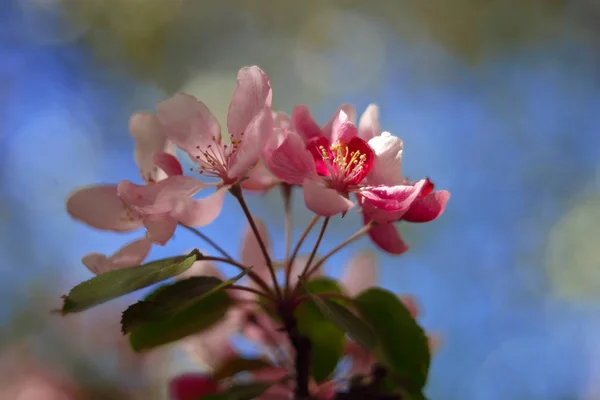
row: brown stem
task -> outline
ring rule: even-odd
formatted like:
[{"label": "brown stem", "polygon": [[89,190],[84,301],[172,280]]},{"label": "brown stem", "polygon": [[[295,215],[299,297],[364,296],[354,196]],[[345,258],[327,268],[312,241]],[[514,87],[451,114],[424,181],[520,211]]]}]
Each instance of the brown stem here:
[{"label": "brown stem", "polygon": [[278,299],[282,299],[282,294],[278,284],[273,264],[264,242],[260,234],[249,209],[244,199],[241,187],[239,184],[235,184],[228,189],[232,195],[237,199],[253,231],[265,260],[272,279],[274,288]]},{"label": "brown stem", "polygon": [[291,245],[292,217],[291,206],[291,194],[293,186],[285,183],[281,183],[280,187],[282,196],[283,197],[285,217],[285,260],[289,260],[288,259],[290,255]]},{"label": "brown stem", "polygon": [[292,266],[303,243],[306,238],[312,229],[316,224],[320,216],[316,215],[310,222],[301,236],[294,249],[290,258],[288,259],[286,267],[285,283],[286,287],[286,293],[289,293],[289,289],[291,289],[290,285],[289,285]]},{"label": "brown stem", "polygon": [[230,285],[224,288],[226,289],[230,289],[249,292],[253,293],[257,295],[265,298],[273,302],[276,302],[276,299],[272,296],[259,290],[244,286],[236,285]]},{"label": "brown stem", "polygon": [[371,221],[340,244],[330,251],[325,255],[305,274],[305,278],[307,279],[329,258],[342,249],[346,246],[370,231],[375,225],[375,222]]},{"label": "brown stem", "polygon": [[310,255],[300,275],[303,279],[307,272],[318,251],[318,249],[323,238],[330,219],[330,217],[326,217],[324,220],[316,242]]},{"label": "brown stem", "polygon": [[282,303],[279,312],[286,331],[296,354],[294,362],[295,366],[296,377],[295,400],[307,400],[310,396],[309,388],[310,368],[310,342],[308,338],[301,336],[298,330],[296,320],[293,315],[292,303]]}]

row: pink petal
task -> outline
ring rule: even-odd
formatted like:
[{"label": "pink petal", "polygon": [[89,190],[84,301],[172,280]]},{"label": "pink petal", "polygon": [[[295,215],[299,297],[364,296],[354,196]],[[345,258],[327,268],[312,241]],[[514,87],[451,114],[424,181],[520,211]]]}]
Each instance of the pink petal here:
[{"label": "pink petal", "polygon": [[200,199],[181,198],[179,202],[174,205],[171,215],[181,223],[188,226],[202,227],[212,223],[219,215],[222,209],[223,203],[228,187],[225,186],[217,190],[212,194],[204,198]]},{"label": "pink petal", "polygon": [[74,218],[98,229],[120,232],[130,231],[138,228],[142,226],[142,222],[141,217],[134,212],[130,210],[117,194],[117,185],[95,185],[81,188],[71,194],[68,198],[66,204],[66,208],[69,214]]},{"label": "pink petal", "polygon": [[158,152],[154,153],[153,160],[154,164],[159,168],[166,173],[166,176],[183,175],[183,169],[178,159],[173,155],[169,153],[165,152]]},{"label": "pink petal", "polygon": [[344,273],[341,279],[341,283],[346,290],[348,295],[353,297],[354,296],[366,289],[376,285],[377,277],[377,254],[372,251],[363,251],[353,256],[345,269]]},{"label": "pink petal", "polygon": [[414,201],[406,213],[403,213],[402,220],[415,223],[432,221],[442,214],[449,199],[450,195],[449,191],[442,190],[431,193],[426,196]]},{"label": "pink petal", "polygon": [[235,312],[235,309],[231,309],[226,315],[224,319],[217,323],[207,330],[183,340],[183,347],[193,356],[196,361],[209,368],[214,369],[218,368],[227,360],[235,355],[231,342],[231,338],[241,329],[243,320],[240,318],[242,314]]},{"label": "pink petal", "polygon": [[261,69],[256,66],[240,68],[237,77],[237,86],[233,94],[231,102],[229,107],[227,119],[227,128],[231,135],[233,140],[239,140],[238,136],[246,131],[248,126],[258,113],[262,111],[265,107],[270,108],[272,101],[272,91],[270,82],[268,76]]},{"label": "pink petal", "polygon": [[213,381],[208,377],[198,374],[184,374],[186,375],[181,375],[171,380],[169,384],[169,395],[172,400],[198,400],[204,396],[218,393],[219,388],[217,383]]},{"label": "pink petal", "polygon": [[345,347],[345,352],[349,357],[352,363],[350,369],[347,374],[348,376],[365,375],[370,375],[373,365],[376,361],[375,357],[366,349],[356,343],[352,341],[347,341]]},{"label": "pink petal", "polygon": [[328,140],[332,141],[332,134],[333,130],[335,124],[339,122],[338,117],[339,119],[340,111],[343,111],[347,117],[347,121],[348,121],[354,124],[356,120],[356,110],[352,105],[348,104],[342,104],[333,114],[329,121],[325,125],[322,130],[322,135],[326,137]]},{"label": "pink petal", "polygon": [[174,233],[178,223],[178,221],[170,216],[168,212],[161,214],[154,214],[147,216],[144,220],[144,225],[147,230],[146,238],[154,243],[161,245],[165,245],[170,240]]},{"label": "pink petal", "polygon": [[379,115],[379,107],[375,104],[369,104],[360,118],[358,127],[359,135],[363,140],[368,141],[373,138],[380,134]]},{"label": "pink petal", "polygon": [[369,235],[372,241],[381,249],[391,254],[399,255],[408,250],[408,246],[403,241],[393,223],[386,223],[374,227],[369,231]]},{"label": "pink petal", "polygon": [[137,211],[147,214],[161,213],[171,211],[175,203],[183,199],[188,198],[202,189],[210,186],[210,185],[192,177],[180,175],[175,175],[151,185],[138,185],[128,181],[121,182],[118,186],[118,194],[125,203],[136,208]]},{"label": "pink petal", "polygon": [[283,378],[289,373],[286,369],[278,367],[270,367],[266,368],[252,372],[252,376],[254,381],[259,382],[266,382],[275,381]]},{"label": "pink petal", "polygon": [[172,144],[167,141],[162,128],[158,119],[153,113],[136,113],[130,118],[129,125],[130,134],[134,138],[135,142],[134,158],[139,168],[141,177],[147,182],[154,182],[164,178],[165,174],[157,168],[152,158],[156,152],[174,152],[174,148]]},{"label": "pink petal", "polygon": [[265,347],[273,352],[282,351],[289,354],[291,345],[287,337],[286,333],[280,330],[281,326],[273,320],[270,316],[263,312],[257,312],[252,314],[254,318],[246,323],[243,329],[243,333],[246,338],[256,343]]},{"label": "pink petal", "polygon": [[89,254],[83,257],[82,262],[91,272],[97,275],[113,270],[140,265],[145,260],[149,253],[152,245],[151,241],[144,238],[130,243],[120,249],[114,254],[108,258],[104,255],[96,253]]},{"label": "pink petal", "polygon": [[157,105],[157,115],[162,125],[167,138],[189,154],[194,161],[197,156],[203,156],[202,151],[206,150],[209,145],[214,144],[221,138],[221,132],[219,123],[206,106],[191,95],[179,93]]},{"label": "pink petal", "polygon": [[418,318],[420,314],[420,310],[414,296],[410,295],[399,295],[398,297],[400,300],[408,310],[413,318]]},{"label": "pink petal", "polygon": [[[256,371],[251,374],[254,382],[275,382],[285,377],[289,373],[286,369],[278,367],[271,367]],[[293,393],[291,387],[286,384],[275,384],[261,394],[258,399],[263,400],[281,400],[290,399]]]},{"label": "pink petal", "polygon": [[[316,176],[315,164],[312,156],[310,152],[306,150],[304,142],[298,135],[291,131],[284,130],[281,136],[275,137],[268,143],[264,153],[264,162],[274,175],[283,181],[290,184],[301,185],[305,179]],[[277,140],[282,140],[278,144]]]},{"label": "pink petal", "polygon": [[381,186],[374,186],[362,188],[358,196],[362,196],[361,203],[364,212],[372,219],[381,223],[385,223],[398,220],[408,209],[415,200],[419,197],[423,190],[428,184],[428,180],[422,180],[413,185]]},{"label": "pink petal", "polygon": [[332,126],[331,143],[341,142],[344,143],[348,143],[350,140],[358,135],[358,131],[354,124],[348,120],[348,116],[341,110],[338,117],[335,121]]},{"label": "pink petal", "polygon": [[298,105],[294,107],[292,114],[292,124],[294,131],[298,133],[306,141],[307,141],[313,138],[322,136],[322,131],[318,124],[313,119],[307,106],[303,105]]},{"label": "pink petal", "polygon": [[332,189],[327,188],[312,180],[306,179],[303,184],[304,192],[304,200],[307,207],[309,209],[317,214],[328,217],[347,212],[349,210],[354,207],[354,203],[336,191]]},{"label": "pink petal", "polygon": [[270,109],[265,107],[250,121],[243,135],[240,135],[240,143],[238,148],[234,151],[227,174],[228,178],[234,181],[242,177],[247,173],[249,169],[256,165],[267,140],[273,135],[273,124],[272,113]]},{"label": "pink petal", "polygon": [[247,179],[243,180],[241,184],[242,188],[247,190],[256,191],[265,191],[269,189],[275,185],[279,183],[279,181],[267,168],[264,163],[259,160],[255,167],[250,170],[247,175]]},{"label": "pink petal", "polygon": [[402,184],[403,180],[401,169],[402,165],[402,159],[403,141],[387,132],[383,132],[382,134],[371,139],[368,143],[373,150],[375,155],[374,162],[367,178],[369,183],[373,185],[383,185],[392,186]]},{"label": "pink petal", "polygon": [[[264,256],[261,251],[257,238],[250,226],[248,225],[245,230],[242,240],[241,253],[241,263],[247,267],[253,266],[252,272],[264,279],[268,278],[269,272]],[[257,227],[259,234],[269,253],[271,253],[271,243],[267,229],[263,221],[254,216],[253,218],[254,222]]]},{"label": "pink petal", "polygon": [[291,130],[293,129],[292,125],[292,121],[289,115],[283,112],[277,111],[273,111],[274,128],[277,129],[287,129]]}]

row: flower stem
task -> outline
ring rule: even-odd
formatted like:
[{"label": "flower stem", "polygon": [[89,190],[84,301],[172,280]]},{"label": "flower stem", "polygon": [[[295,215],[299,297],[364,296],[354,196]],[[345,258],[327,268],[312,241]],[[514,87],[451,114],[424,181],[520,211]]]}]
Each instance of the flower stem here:
[{"label": "flower stem", "polygon": [[276,299],[272,296],[259,290],[248,287],[237,285],[229,285],[231,286],[226,286],[225,289],[230,289],[249,292],[253,293],[257,295],[265,298],[269,300],[269,301],[276,302]]},{"label": "flower stem", "polygon": [[[325,293],[319,293],[317,296],[320,298],[337,298],[341,299],[348,300],[348,296],[347,296],[342,293],[329,292]],[[311,296],[307,294],[303,295],[301,295],[295,298],[294,303],[294,308],[295,308],[305,301],[311,299]]]},{"label": "flower stem", "polygon": [[375,221],[371,221],[340,244],[330,251],[325,255],[310,269],[309,269],[305,275],[305,279],[307,279],[329,258],[342,249],[346,246],[370,231],[375,225]]},{"label": "flower stem", "polygon": [[[206,256],[200,259],[202,260],[209,261],[223,262],[236,267],[242,271],[247,270],[247,267],[235,261],[226,258],[209,256]],[[272,297],[273,293],[272,289],[269,287],[265,281],[252,271],[249,271],[247,275],[263,289],[265,293]]]},{"label": "flower stem", "polygon": [[330,217],[326,217],[324,220],[316,242],[310,255],[309,258],[306,263],[301,274],[301,277],[304,278],[311,264],[315,257],[321,242],[323,238],[330,219]]},{"label": "flower stem", "polygon": [[291,256],[288,260],[286,267],[286,278],[285,276],[286,294],[291,289],[289,284],[292,266],[303,243],[306,238],[312,229],[316,224],[320,216],[316,215],[311,221],[301,236],[293,251]]},{"label": "flower stem", "polygon": [[228,189],[232,195],[237,199],[253,231],[265,260],[272,279],[277,298],[281,300],[282,294],[279,285],[278,285],[274,267],[270,255],[269,255],[264,242],[259,232],[243,196],[242,190],[240,184],[235,184]]},{"label": "flower stem", "polygon": [[295,395],[294,399],[299,400],[304,400],[309,399],[310,395],[309,389],[310,367],[310,349],[311,345],[309,339],[300,335],[297,327],[297,323],[293,313],[292,303],[284,302],[280,308],[279,313],[291,343],[295,350],[295,360],[296,385],[294,393]]},{"label": "flower stem", "polygon": [[280,188],[284,203],[285,223],[285,260],[289,260],[288,259],[290,255],[291,245],[292,217],[291,206],[291,194],[293,186],[285,183],[281,183]]},{"label": "flower stem", "polygon": [[219,253],[229,260],[235,260],[226,251],[215,242],[197,229],[183,224],[180,224],[180,226],[190,231],[203,240],[216,250]]}]

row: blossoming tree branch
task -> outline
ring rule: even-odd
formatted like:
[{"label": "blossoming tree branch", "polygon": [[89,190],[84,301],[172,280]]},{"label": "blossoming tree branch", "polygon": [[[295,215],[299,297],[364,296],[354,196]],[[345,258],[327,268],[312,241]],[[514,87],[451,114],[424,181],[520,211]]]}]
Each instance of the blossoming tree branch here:
[{"label": "blossoming tree branch", "polygon": [[[135,113],[130,120],[130,131],[135,141],[134,157],[141,175],[140,184],[125,180],[118,184],[93,185],[77,189],[66,201],[70,216],[96,229],[118,232],[141,230],[140,237],[109,256],[94,253],[84,256],[82,262],[96,276],[74,287],[64,298],[62,314],[77,313],[143,288],[169,280],[122,313],[122,330],[135,351],[142,352],[180,340],[210,368],[205,374],[188,374],[172,379],[169,394],[174,400],[227,399],[423,399],[433,343],[416,321],[418,311],[414,301],[376,286],[373,252],[357,253],[340,280],[321,275],[326,260],[365,234],[379,250],[398,255],[408,250],[394,224],[400,221],[416,223],[432,221],[443,212],[450,193],[435,190],[431,180],[408,181],[401,173],[402,140],[379,128],[377,105],[369,105],[356,126],[354,108],[343,104],[324,126],[317,125],[306,106],[295,106],[291,115],[272,110],[272,90],[268,76],[257,66],[240,69],[225,125],[228,136],[206,106],[189,94],[177,94],[157,105],[157,113]],[[250,212],[244,197],[248,192],[280,190],[285,212],[285,259],[274,260],[266,226]],[[231,255],[199,230],[217,219],[226,195],[234,196],[249,222],[238,256]],[[164,259],[145,261],[153,245],[166,246],[178,227],[191,231],[215,251],[209,255],[198,250]],[[361,212],[363,223],[354,234],[327,252],[319,251],[330,220],[350,212]],[[292,242],[291,204],[296,192],[302,192],[304,205],[315,214],[299,239]],[[264,356],[251,359],[235,353],[229,339],[239,333],[264,348]],[[174,149],[183,149],[197,166],[186,175]],[[318,238],[307,255],[299,252],[311,230],[318,229]],[[240,270],[236,276],[224,277],[216,266],[226,263]],[[276,278],[281,269],[285,279]]]}]

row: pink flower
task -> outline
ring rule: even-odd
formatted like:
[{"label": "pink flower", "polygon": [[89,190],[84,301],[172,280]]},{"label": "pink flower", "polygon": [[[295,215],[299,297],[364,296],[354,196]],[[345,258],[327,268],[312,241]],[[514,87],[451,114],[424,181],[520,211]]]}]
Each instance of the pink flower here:
[{"label": "pink flower", "polygon": [[313,119],[307,106],[303,105],[298,105],[294,107],[291,119],[291,129],[300,135],[303,140],[307,142],[315,138],[325,137],[329,142],[334,142],[333,136],[334,130],[334,126],[339,117],[341,111],[346,115],[348,120],[353,124],[356,118],[356,112],[353,106],[348,104],[342,104],[325,125],[321,128]]},{"label": "pink flower", "polygon": [[142,238],[128,244],[109,257],[98,253],[90,253],[83,257],[82,262],[91,272],[97,275],[113,270],[140,265],[146,258],[150,251],[152,245],[151,241],[145,238]]},{"label": "pink flower", "polygon": [[197,400],[202,398],[202,396],[217,394],[219,390],[218,384],[212,380],[210,378],[200,374],[184,374],[172,379],[169,384],[169,398],[175,400]]},{"label": "pink flower", "polygon": [[163,245],[170,239],[178,222],[190,224],[215,220],[216,215],[210,213],[198,214],[196,210],[207,199],[192,201],[189,197],[207,185],[191,177],[182,176],[182,167],[172,153],[174,149],[172,144],[166,140],[156,116],[146,113],[135,113],[130,120],[130,132],[136,142],[134,156],[142,177],[147,185],[138,185],[125,181],[118,185],[96,185],[80,188],[67,198],[67,210],[72,217],[98,229],[120,232],[131,231],[145,226],[147,230],[147,238],[153,242]]},{"label": "pink flower", "polygon": [[220,185],[229,185],[244,177],[247,173],[259,160],[264,143],[272,135],[273,119],[271,108],[272,92],[268,76],[257,66],[243,68],[238,72],[237,83],[229,108],[227,123],[231,144],[224,143],[219,123],[206,106],[191,95],[179,93],[158,105],[158,116],[168,139],[186,152],[197,165],[197,170],[201,175],[220,179]]},{"label": "pink flower", "polygon": [[[450,195],[448,191],[433,191],[435,185],[426,178],[413,184],[407,181],[402,175],[401,170],[403,145],[401,140],[388,132],[384,132],[371,138],[368,142],[374,153],[373,165],[366,179],[370,184],[383,188],[393,188],[397,192],[392,196],[388,189],[378,189],[370,192],[364,191],[359,194],[359,201],[363,210],[363,219],[365,224],[374,221],[379,224],[370,230],[369,234],[374,243],[384,250],[392,254],[401,254],[408,249],[392,222],[403,220],[409,222],[428,222],[435,219],[442,214]],[[394,196],[399,202],[394,203],[388,200]]]},{"label": "pink flower", "polygon": [[[281,400],[293,398],[294,390],[294,381],[290,380],[283,383],[275,384],[265,391],[258,399],[261,400]],[[335,396],[336,383],[328,381],[318,384],[312,380],[309,383],[309,391],[312,398],[320,400],[332,400]],[[252,373],[253,380],[257,382],[271,382],[279,380],[290,374],[287,369],[278,367],[270,367]]]}]

